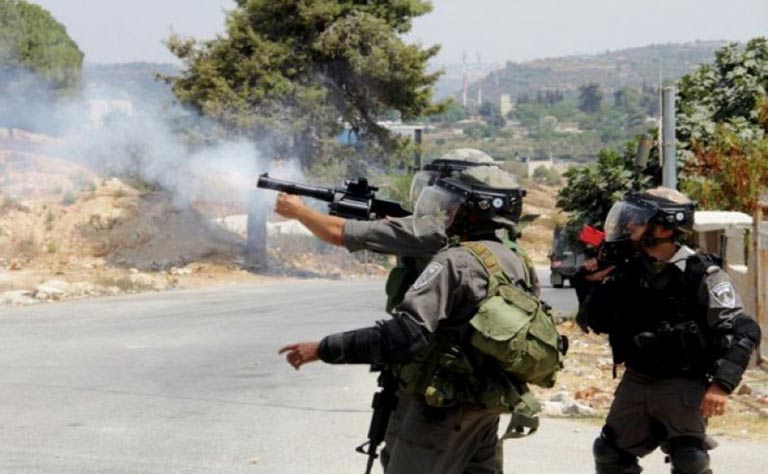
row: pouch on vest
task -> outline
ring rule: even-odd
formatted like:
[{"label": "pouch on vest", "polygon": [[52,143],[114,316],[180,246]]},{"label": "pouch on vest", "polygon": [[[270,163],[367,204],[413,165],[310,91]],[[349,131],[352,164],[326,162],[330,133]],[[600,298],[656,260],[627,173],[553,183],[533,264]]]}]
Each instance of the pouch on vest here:
[{"label": "pouch on vest", "polygon": [[470,325],[475,329],[470,341],[475,348],[497,360],[503,369],[521,381],[545,387],[552,387],[555,382],[556,374],[562,367],[565,343],[564,339],[557,331],[553,318],[543,303],[532,293],[521,288],[513,282],[502,269],[495,255],[484,244],[477,242],[469,242],[461,244],[474,255],[490,275],[486,299],[480,305],[477,313],[470,321]]},{"label": "pouch on vest", "polygon": [[403,301],[405,294],[421,273],[429,260],[424,258],[406,257],[399,258],[396,266],[390,271],[385,285],[385,289],[387,297],[386,311],[391,314],[396,306],[397,306]]}]

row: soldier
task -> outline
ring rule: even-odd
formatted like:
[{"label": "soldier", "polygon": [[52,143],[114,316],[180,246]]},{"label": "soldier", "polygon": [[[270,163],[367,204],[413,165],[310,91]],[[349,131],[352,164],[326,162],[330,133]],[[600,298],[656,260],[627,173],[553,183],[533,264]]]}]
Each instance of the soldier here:
[{"label": "soldier", "polygon": [[581,314],[587,318],[584,322],[595,332],[608,334],[615,364],[624,364],[626,368],[603,428],[593,447],[597,473],[631,474],[642,472],[637,460],[660,446],[669,456],[673,474],[710,474],[708,449],[715,447],[705,433],[708,417],[724,414],[728,396],[738,385],[760,338],[760,328],[743,310],[742,303],[729,277],[710,256],[695,252],[679,242],[693,229],[694,204],[680,192],[664,187],[628,195],[612,207],[605,222],[606,236],[603,252],[607,259],[618,264],[596,272],[591,279],[597,282],[587,296]]},{"label": "soldier", "polygon": [[[387,311],[391,311],[402,299],[405,292],[423,270],[426,263],[433,255],[450,244],[451,240],[441,229],[415,236],[412,217],[384,219],[373,221],[361,221],[333,216],[318,211],[306,205],[300,197],[280,192],[276,202],[275,211],[285,218],[296,219],[322,240],[333,245],[344,246],[351,252],[366,250],[399,256],[400,260],[390,274],[386,287],[388,296]],[[424,166],[412,179],[410,202],[414,203],[424,188],[432,184],[439,178],[457,176],[463,170],[476,167],[489,167],[498,172],[498,162],[480,150],[470,149],[456,149],[445,154],[440,158]],[[505,245],[519,254],[525,260],[532,284],[538,295],[539,289],[538,280],[530,260],[516,241],[519,235],[520,222],[508,220],[501,226],[506,232]],[[514,188],[519,187],[515,181]]]},{"label": "soldier", "polygon": [[525,385],[499,369],[499,364],[484,356],[469,342],[473,329],[470,324],[489,291],[489,283],[499,271],[531,294],[524,261],[497,238],[495,230],[520,219],[522,194],[512,176],[500,170],[487,167],[474,167],[462,171],[457,178],[443,178],[422,190],[414,208],[413,225],[415,238],[439,232],[460,240],[464,245],[451,245],[437,252],[393,312],[393,317],[368,328],[330,335],[320,341],[292,344],[280,350],[294,368],[319,359],[328,363],[360,363],[385,365],[397,376],[400,386],[396,408],[387,428],[382,463],[387,474],[502,473],[501,445],[497,435],[500,411],[512,412],[520,403],[527,404],[530,396]]}]

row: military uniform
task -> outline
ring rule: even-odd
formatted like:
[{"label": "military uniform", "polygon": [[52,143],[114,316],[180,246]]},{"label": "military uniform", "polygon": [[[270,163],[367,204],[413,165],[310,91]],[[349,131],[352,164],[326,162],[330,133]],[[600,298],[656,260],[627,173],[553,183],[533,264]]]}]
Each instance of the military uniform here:
[{"label": "military uniform", "polygon": [[[467,328],[481,301],[486,298],[489,276],[482,264],[466,248],[454,246],[440,251],[431,260],[422,274],[406,293],[403,301],[395,310],[393,321],[379,323],[379,335],[371,337],[363,330],[329,336],[320,344],[320,359],[330,363],[381,363],[391,366],[406,363],[426,348],[439,332],[446,329]],[[423,396],[402,391],[388,427],[382,461],[388,474],[502,473],[501,446],[498,439],[499,414],[466,404],[437,408],[427,405]],[[498,241],[482,241],[496,255],[500,265],[512,280],[524,280],[527,273],[523,260]],[[331,348],[345,346],[343,353]],[[348,343],[339,343],[339,339],[345,339]]]},{"label": "military uniform", "polygon": [[[343,245],[351,252],[367,250],[385,254],[395,255],[401,258],[398,267],[393,272],[387,285],[387,293],[390,297],[391,302],[388,306],[388,312],[401,301],[405,291],[422,271],[431,257],[451,243],[451,239],[443,232],[439,231],[419,236],[414,233],[413,228],[412,217],[368,221],[346,220],[343,230]],[[522,248],[515,242],[505,240],[504,244],[520,256],[526,264],[528,279],[534,292],[540,295],[540,287],[534,267]]]},{"label": "military uniform", "polygon": [[596,440],[594,448],[598,472],[640,473],[636,458],[644,456],[660,446],[670,454],[674,472],[699,474],[708,473],[709,460],[706,450],[711,448],[706,435],[706,420],[701,413],[700,406],[707,387],[713,382],[729,393],[738,385],[752,349],[759,339],[759,327],[743,311],[743,305],[729,277],[712,259],[682,245],[669,262],[662,262],[640,253],[593,288],[586,298],[584,310],[589,327],[599,333],[608,333],[615,364],[624,363],[626,369],[612,403],[601,437]]},{"label": "military uniform", "polygon": [[416,236],[413,231],[412,217],[406,217],[369,221],[347,220],[344,225],[343,234],[344,246],[350,251],[370,250],[375,252],[413,258],[430,258],[448,245],[449,240],[445,233],[437,232],[421,236]]}]

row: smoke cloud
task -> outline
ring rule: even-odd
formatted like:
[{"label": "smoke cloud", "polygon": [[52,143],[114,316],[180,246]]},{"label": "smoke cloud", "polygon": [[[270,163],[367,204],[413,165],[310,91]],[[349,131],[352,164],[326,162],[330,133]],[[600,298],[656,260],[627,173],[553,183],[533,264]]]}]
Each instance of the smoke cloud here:
[{"label": "smoke cloud", "polygon": [[275,163],[266,151],[268,146],[243,139],[229,140],[190,140],[191,133],[212,136],[217,132],[216,125],[173,102],[170,93],[159,102],[156,95],[148,94],[148,99],[122,89],[87,82],[73,98],[53,101],[51,91],[44,90],[46,81],[26,81],[25,93],[31,100],[14,100],[15,114],[24,120],[14,120],[4,113],[0,127],[31,129],[46,134],[56,134],[56,138],[36,147],[36,152],[77,162],[106,175],[131,177],[154,185],[172,194],[175,204],[181,207],[202,201],[245,206],[256,184],[257,175],[266,172],[274,173],[284,179],[301,180],[300,166],[294,161]]}]

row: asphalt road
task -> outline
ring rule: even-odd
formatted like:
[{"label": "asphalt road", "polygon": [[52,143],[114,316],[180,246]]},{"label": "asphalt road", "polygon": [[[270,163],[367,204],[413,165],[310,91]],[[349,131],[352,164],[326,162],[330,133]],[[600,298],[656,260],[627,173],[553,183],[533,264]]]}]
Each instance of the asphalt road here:
[{"label": "asphalt road", "polygon": [[[370,398],[376,379],[363,368],[313,364],[296,373],[276,353],[281,344],[317,338],[330,332],[362,326],[382,317],[382,282],[291,281],[253,286],[241,286],[97,299],[20,308],[0,308],[0,473],[139,473],[143,474],[278,473],[362,473],[366,459],[352,449],[364,439],[368,427]],[[506,443],[506,473],[591,473],[590,445],[598,428],[572,421],[548,419],[535,437]],[[768,463],[766,444],[724,442],[715,453],[715,471],[733,474],[760,472]],[[574,310],[572,291],[546,289],[544,295],[557,309]],[[650,474],[668,472],[658,455],[646,463]]]}]

